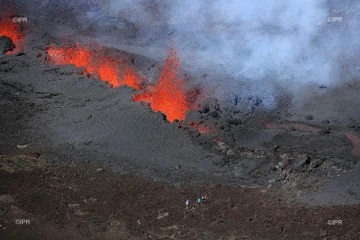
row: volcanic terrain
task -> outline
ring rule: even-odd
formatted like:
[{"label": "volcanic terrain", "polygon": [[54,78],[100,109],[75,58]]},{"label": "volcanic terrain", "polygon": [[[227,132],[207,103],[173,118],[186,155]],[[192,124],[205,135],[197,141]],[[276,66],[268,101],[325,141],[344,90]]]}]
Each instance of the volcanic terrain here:
[{"label": "volcanic terrain", "polygon": [[[181,59],[175,44],[159,50],[157,59],[151,53],[160,49],[136,38],[139,28],[124,18],[106,18],[106,29],[97,27],[104,19],[100,18],[81,26],[74,20],[82,17],[82,8],[59,6],[60,11],[48,2],[46,15],[35,14],[35,7],[29,11],[18,5],[15,12],[27,17],[27,22],[14,23],[12,12],[3,12],[0,26],[0,239],[270,239],[360,239],[360,166],[358,162],[360,155],[360,84],[358,79],[329,87],[311,83],[303,89],[301,100],[284,86],[278,86],[273,108],[267,108],[261,99],[255,96],[229,95],[225,100],[214,93],[215,85],[207,86],[203,81],[220,82],[231,78],[217,68],[189,68]],[[160,26],[150,26],[152,32],[172,36]],[[206,204],[195,205],[196,199],[206,195]],[[39,1],[34,1],[39,11],[45,8]],[[96,7],[96,1],[90,1],[84,7]],[[332,224],[334,220],[341,220],[342,224]],[[22,219],[28,219],[28,223],[18,223]],[[113,38],[118,38],[119,43],[114,45]],[[185,200],[190,200],[190,206],[185,206]]]}]

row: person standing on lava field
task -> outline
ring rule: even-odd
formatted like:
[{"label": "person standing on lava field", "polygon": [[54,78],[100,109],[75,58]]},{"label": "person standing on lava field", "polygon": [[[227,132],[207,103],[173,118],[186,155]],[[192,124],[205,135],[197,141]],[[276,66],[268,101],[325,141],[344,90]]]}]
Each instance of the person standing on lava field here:
[{"label": "person standing on lava field", "polygon": [[189,200],[186,200],[185,206],[186,204],[186,209],[188,209],[189,204]]},{"label": "person standing on lava field", "polygon": [[200,198],[197,198],[197,205],[199,206],[201,202]]}]

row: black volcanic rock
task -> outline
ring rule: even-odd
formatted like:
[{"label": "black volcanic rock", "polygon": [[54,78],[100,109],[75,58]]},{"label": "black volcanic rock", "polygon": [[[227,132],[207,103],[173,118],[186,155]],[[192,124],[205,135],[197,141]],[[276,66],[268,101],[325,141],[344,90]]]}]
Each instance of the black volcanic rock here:
[{"label": "black volcanic rock", "polygon": [[326,128],[321,130],[319,133],[319,134],[323,136],[331,133],[331,128],[327,127]]},{"label": "black volcanic rock", "polygon": [[305,165],[306,165],[310,163],[310,158],[307,156],[296,160],[293,165],[293,170],[296,171],[301,171]]},{"label": "black volcanic rock", "polygon": [[3,54],[4,53],[8,51],[12,51],[15,47],[14,43],[12,41],[9,37],[5,36],[1,36],[0,39],[0,50]]},{"label": "black volcanic rock", "polygon": [[312,115],[308,115],[304,118],[307,120],[313,120],[313,116]]},{"label": "black volcanic rock", "polygon": [[229,118],[231,119],[227,119],[227,123],[233,125],[238,125],[242,124],[242,120],[237,118]]},{"label": "black volcanic rock", "polygon": [[209,115],[214,118],[218,118],[220,116],[218,111],[214,110],[210,111]]}]

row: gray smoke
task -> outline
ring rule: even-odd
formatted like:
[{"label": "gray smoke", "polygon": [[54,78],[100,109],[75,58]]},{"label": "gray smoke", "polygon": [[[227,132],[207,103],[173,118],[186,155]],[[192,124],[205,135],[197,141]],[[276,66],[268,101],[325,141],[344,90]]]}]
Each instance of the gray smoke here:
[{"label": "gray smoke", "polygon": [[[67,10],[72,4],[86,13],[74,15],[77,20],[77,26],[83,27],[82,32],[99,33],[96,37],[121,48],[155,58],[164,57],[166,47],[173,46],[178,50],[185,71],[207,73],[206,77],[194,76],[193,80],[210,88],[215,87],[217,96],[228,96],[232,94],[245,98],[250,95],[262,98],[265,106],[272,107],[280,89],[287,89],[295,95],[304,94],[304,88],[310,85],[315,86],[325,85],[329,88],[338,86],[346,82],[354,80],[359,74],[359,55],[358,38],[360,17],[357,13],[360,9],[360,4],[350,0],[288,0],[284,1],[280,0],[171,0],[117,0],[65,1],[59,2],[49,0],[41,2],[47,6],[51,4],[66,5]],[[122,34],[111,35],[117,31]]]},{"label": "gray smoke", "polygon": [[[219,85],[223,92],[232,91],[237,92],[241,95],[258,95],[267,99],[263,102],[271,105],[274,101],[276,88],[281,86],[295,92],[310,84],[331,86],[351,80],[358,75],[357,64],[359,47],[356,41],[359,30],[358,23],[360,19],[356,13],[360,5],[351,1],[299,0],[275,1],[254,0],[250,1],[242,0],[177,0],[173,1],[147,0],[118,1],[109,0],[110,14],[125,17],[139,26],[139,39],[147,39],[150,46],[156,46],[164,48],[172,44],[179,50],[179,54],[182,61],[193,68],[215,70],[223,75],[225,79],[215,81],[210,79],[205,83]],[[155,32],[160,28],[161,32]]]}]

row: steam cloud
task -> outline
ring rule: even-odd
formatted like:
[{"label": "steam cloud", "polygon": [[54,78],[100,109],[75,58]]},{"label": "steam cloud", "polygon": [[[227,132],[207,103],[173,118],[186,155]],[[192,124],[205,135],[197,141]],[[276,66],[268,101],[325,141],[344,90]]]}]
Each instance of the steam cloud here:
[{"label": "steam cloud", "polygon": [[[226,95],[230,92],[244,98],[250,95],[262,97],[264,106],[273,107],[279,86],[290,90],[295,94],[301,92],[304,87],[310,84],[335,86],[354,79],[358,76],[359,49],[357,41],[359,30],[360,15],[355,14],[360,10],[360,4],[349,0],[316,0],[275,0],[271,1],[259,0],[175,0],[171,1],[161,0],[92,0],[84,2],[95,4],[100,7],[89,8],[84,16],[76,18],[84,24],[105,16],[120,19],[126,19],[126,23],[131,23],[136,29],[136,36],[125,44],[139,47],[143,49],[154,48],[150,55],[155,58],[163,54],[166,47],[173,45],[177,48],[184,66],[190,66],[190,70],[202,69],[209,76],[205,78],[197,77],[197,81],[210,86],[218,86],[216,96]],[[64,1],[68,5],[81,6],[84,0]],[[113,39],[113,44],[124,45],[125,40],[120,37]],[[221,74],[222,78],[212,77],[212,73]],[[107,21],[102,21],[104,29],[109,27]],[[49,5],[53,0],[42,1]]]},{"label": "steam cloud", "polygon": [[[225,92],[231,89],[237,91],[244,96],[251,94],[260,96],[265,99],[264,103],[271,106],[275,99],[275,90],[278,86],[282,86],[294,92],[309,84],[334,86],[338,83],[350,80],[359,74],[356,69],[359,48],[355,40],[357,35],[359,18],[356,14],[359,5],[349,1],[302,0],[274,1],[255,0],[251,1],[241,0],[195,0],[177,0],[173,1],[147,0],[119,1],[109,0],[111,14],[122,14],[138,25],[141,29],[139,37],[147,39],[151,39],[152,45],[167,46],[173,44],[178,48],[181,60],[195,68],[216,69],[224,75],[224,80],[219,83],[213,83],[221,86]],[[155,35],[152,26],[158,24],[164,25],[163,34]],[[350,66],[344,70],[344,66]]]}]

